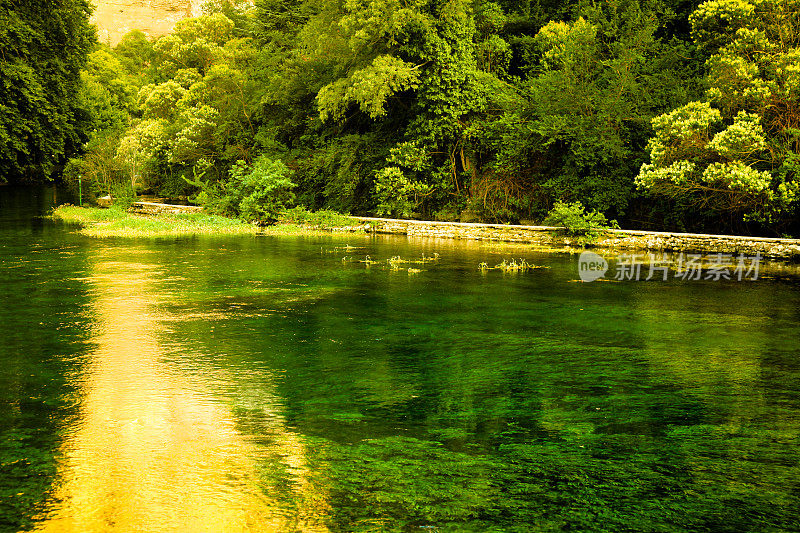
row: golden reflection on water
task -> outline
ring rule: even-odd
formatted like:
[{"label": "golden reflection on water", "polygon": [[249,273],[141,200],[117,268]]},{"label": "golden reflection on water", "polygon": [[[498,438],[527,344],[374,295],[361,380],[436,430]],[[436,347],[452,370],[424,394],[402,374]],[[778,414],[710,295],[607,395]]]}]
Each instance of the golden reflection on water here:
[{"label": "golden reflection on water", "polygon": [[286,464],[296,475],[296,496],[301,508],[293,511],[281,510],[257,474],[257,459],[265,452],[236,429],[236,421],[225,404],[214,400],[197,379],[184,377],[164,363],[157,335],[163,326],[157,310],[164,297],[157,290],[160,272],[154,264],[118,261],[120,250],[98,251],[88,283],[94,291],[93,308],[96,324],[96,346],[85,379],[80,421],[65,438],[58,478],[53,489],[51,509],[42,517],[36,531],[83,532],[106,531],[176,531],[197,532],[290,531],[326,531],[320,524],[327,509],[324,496],[313,494],[306,466],[304,445],[298,436],[286,430],[279,415],[272,415],[275,427],[271,429]]}]

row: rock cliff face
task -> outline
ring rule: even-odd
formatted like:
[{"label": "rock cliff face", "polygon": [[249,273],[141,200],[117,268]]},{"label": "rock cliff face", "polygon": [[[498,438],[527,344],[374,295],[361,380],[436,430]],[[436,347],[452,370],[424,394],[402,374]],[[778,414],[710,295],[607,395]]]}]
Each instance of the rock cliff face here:
[{"label": "rock cliff face", "polygon": [[91,21],[98,26],[98,37],[101,42],[116,45],[125,34],[134,29],[140,30],[152,37],[157,37],[170,32],[178,21],[186,17],[199,15],[201,0],[91,0],[95,8]]}]

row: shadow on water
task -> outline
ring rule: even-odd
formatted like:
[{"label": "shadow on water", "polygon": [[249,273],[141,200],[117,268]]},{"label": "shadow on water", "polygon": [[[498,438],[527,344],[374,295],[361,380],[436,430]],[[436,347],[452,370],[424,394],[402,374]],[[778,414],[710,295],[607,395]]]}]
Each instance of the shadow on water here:
[{"label": "shadow on water", "polygon": [[2,304],[0,308],[0,403],[3,407],[0,413],[0,531],[17,531],[30,525],[32,516],[39,510],[56,477],[60,448],[65,431],[78,420],[79,386],[87,352],[91,349],[90,319],[85,307],[89,299],[86,288],[78,278],[85,265],[76,245],[59,230],[52,229],[41,217],[58,201],[59,191],[52,187],[41,188],[0,186],[0,278],[2,282]]}]

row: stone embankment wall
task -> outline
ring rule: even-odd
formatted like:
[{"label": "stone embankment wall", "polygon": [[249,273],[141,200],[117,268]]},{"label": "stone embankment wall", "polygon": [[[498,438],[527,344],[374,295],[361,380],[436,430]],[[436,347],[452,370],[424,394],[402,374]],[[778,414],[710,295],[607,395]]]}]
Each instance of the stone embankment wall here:
[{"label": "stone embankment wall", "polygon": [[[605,236],[587,246],[607,250],[634,251],[742,254],[753,256],[759,253],[764,257],[800,261],[800,239],[778,239],[753,237],[623,230],[608,230]],[[577,239],[559,235],[560,228],[543,226],[517,226],[509,225],[420,221],[357,217],[361,221],[368,223],[373,233],[398,234],[413,236],[517,242],[552,247],[581,247]]]},{"label": "stone embankment wall", "polygon": [[800,261],[800,239],[760,238],[751,237],[698,234],[692,234],[620,231],[615,232],[598,242],[593,246],[610,249],[636,249],[654,251],[688,252],[705,253],[741,254],[752,256],[759,254],[764,257]]}]

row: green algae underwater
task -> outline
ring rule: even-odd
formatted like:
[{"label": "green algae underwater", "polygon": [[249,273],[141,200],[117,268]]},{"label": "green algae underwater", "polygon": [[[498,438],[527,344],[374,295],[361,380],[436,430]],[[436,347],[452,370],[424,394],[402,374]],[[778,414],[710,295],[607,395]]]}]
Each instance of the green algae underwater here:
[{"label": "green algae underwater", "polygon": [[[411,240],[395,237],[257,236],[189,236],[153,239],[90,239],[68,225],[41,218],[58,199],[56,190],[0,188],[0,271],[4,292],[0,315],[0,397],[0,531],[800,531],[800,282],[790,275],[747,281],[697,281],[577,283],[577,257],[444,240]],[[517,273],[476,268],[515,259],[546,267]],[[437,260],[414,265],[416,273],[384,267],[394,258],[432,257]]]}]

